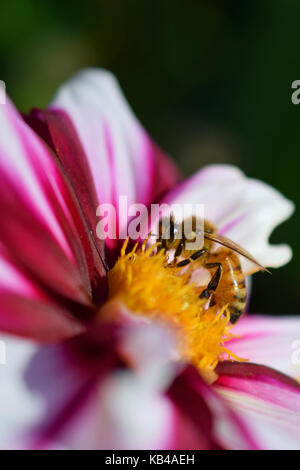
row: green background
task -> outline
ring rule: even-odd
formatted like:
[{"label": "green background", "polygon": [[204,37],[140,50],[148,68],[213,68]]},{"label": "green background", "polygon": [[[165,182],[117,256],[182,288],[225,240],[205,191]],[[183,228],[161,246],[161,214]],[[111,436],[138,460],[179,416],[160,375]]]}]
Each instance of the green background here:
[{"label": "green background", "polygon": [[[300,142],[299,135],[300,107],[291,103],[291,82],[300,78],[300,54],[299,50],[300,2],[296,0],[264,0],[142,1],[95,1],[11,0],[0,4],[0,78],[6,82],[8,92],[20,109],[25,112],[33,106],[43,107],[47,104],[58,85],[82,66],[104,66],[116,74],[128,99],[140,120],[161,146],[177,160],[187,176],[205,164],[217,162],[233,163],[239,166],[250,176],[262,179],[274,186],[299,205],[300,196],[298,183]],[[294,259],[285,267],[273,271],[273,275],[257,274],[254,278],[251,311],[261,313],[300,314],[299,271],[300,251],[298,243],[300,228],[298,212],[271,235],[274,242],[288,242],[294,249]]]}]

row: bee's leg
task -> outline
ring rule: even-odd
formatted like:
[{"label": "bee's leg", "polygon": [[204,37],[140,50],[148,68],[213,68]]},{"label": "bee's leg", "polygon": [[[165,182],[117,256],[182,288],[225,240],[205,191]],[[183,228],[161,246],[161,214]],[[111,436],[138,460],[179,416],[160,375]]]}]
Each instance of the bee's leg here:
[{"label": "bee's leg", "polygon": [[187,258],[174,265],[174,267],[183,267],[189,264],[190,264],[191,260],[190,258]]},{"label": "bee's leg", "polygon": [[211,295],[209,303],[209,307],[211,307],[215,305],[216,305],[215,293],[214,295],[214,293],[212,294]]},{"label": "bee's leg", "polygon": [[[193,253],[190,257],[183,260],[176,264],[175,267],[183,267],[194,261],[195,261],[205,254],[207,251],[206,247],[202,249],[197,251]],[[176,251],[175,254],[176,256]],[[181,250],[182,252],[182,249]]]},{"label": "bee's leg", "polygon": [[166,239],[165,239],[160,236],[158,239],[158,241],[160,242],[160,246],[159,244],[157,248],[157,253],[163,249],[165,250],[166,248]]},{"label": "bee's leg", "polygon": [[174,240],[175,230],[175,223],[174,216],[175,215],[171,214],[170,221],[170,240],[172,241]]},{"label": "bee's leg", "polygon": [[218,263],[207,263],[204,268],[210,269],[216,267],[218,267],[217,268],[208,285],[207,284],[207,288],[202,291],[199,297],[201,298],[205,298],[209,299],[211,295],[217,288],[219,284],[221,278],[222,272],[222,263],[216,262]]},{"label": "bee's leg", "polygon": [[195,261],[202,256],[207,252],[207,249],[206,248],[202,248],[202,249],[195,252],[190,256],[190,259],[193,261]]},{"label": "bee's leg", "polygon": [[168,239],[169,243],[173,242],[175,237],[175,221],[174,216],[172,213],[170,216],[170,220],[168,225],[166,225],[165,220],[166,219],[162,219],[159,224],[159,236],[158,241],[162,244],[159,246],[157,251],[164,249],[166,252],[167,248],[167,241]]},{"label": "bee's leg", "polygon": [[183,250],[185,244],[185,240],[182,238],[179,242],[177,246],[175,251],[173,263],[175,263],[176,265],[177,259],[181,254]]}]

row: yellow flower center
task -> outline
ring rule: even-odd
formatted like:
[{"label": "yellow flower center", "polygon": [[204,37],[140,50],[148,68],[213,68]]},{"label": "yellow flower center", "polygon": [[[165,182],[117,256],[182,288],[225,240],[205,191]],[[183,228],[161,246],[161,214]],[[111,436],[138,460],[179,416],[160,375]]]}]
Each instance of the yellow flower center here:
[{"label": "yellow flower center", "polygon": [[131,312],[162,323],[173,330],[176,336],[178,352],[183,361],[191,363],[205,375],[213,371],[219,361],[226,359],[239,359],[224,347],[224,343],[233,337],[230,331],[228,306],[216,306],[205,308],[206,299],[199,299],[199,287],[190,282],[190,271],[168,266],[168,255],[164,250],[156,251],[156,245],[146,249],[146,242],[140,247],[136,246],[126,254],[128,239],[124,244],[119,258],[114,266],[108,273],[109,299],[119,299],[126,305]]}]

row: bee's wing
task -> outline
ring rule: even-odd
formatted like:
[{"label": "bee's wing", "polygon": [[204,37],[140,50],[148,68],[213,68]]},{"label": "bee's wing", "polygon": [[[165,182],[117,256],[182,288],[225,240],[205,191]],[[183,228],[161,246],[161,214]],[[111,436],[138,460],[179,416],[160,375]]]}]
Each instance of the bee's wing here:
[{"label": "bee's wing", "polygon": [[209,234],[205,232],[204,237],[212,241],[228,248],[235,252],[244,257],[256,265],[261,271],[265,271],[270,273],[270,271],[259,263],[251,254],[242,247],[236,243],[226,237],[223,236],[219,234],[214,234],[216,233]]}]

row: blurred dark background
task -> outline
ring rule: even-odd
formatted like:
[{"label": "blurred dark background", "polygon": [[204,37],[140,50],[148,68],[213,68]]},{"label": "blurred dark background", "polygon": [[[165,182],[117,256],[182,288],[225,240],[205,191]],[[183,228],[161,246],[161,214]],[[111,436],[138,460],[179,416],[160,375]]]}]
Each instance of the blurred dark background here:
[{"label": "blurred dark background", "polygon": [[[48,103],[58,85],[82,66],[104,66],[116,74],[131,105],[146,128],[165,150],[177,160],[187,176],[206,163],[223,162],[237,164],[250,176],[262,179],[276,187],[300,207],[300,196],[298,178],[300,167],[300,107],[291,103],[291,82],[300,78],[299,26],[300,18],[300,0],[233,0],[163,1],[149,0],[103,1],[12,0],[1,3],[0,56],[0,78],[6,82],[8,93],[22,111],[27,111],[33,106],[43,107]],[[296,212],[293,218],[278,228],[271,237],[273,242],[288,242],[294,249],[294,258],[286,267],[273,271],[273,275],[257,274],[254,281],[251,311],[259,313],[300,313],[299,271],[300,249],[297,242],[300,230],[300,220]]]}]

